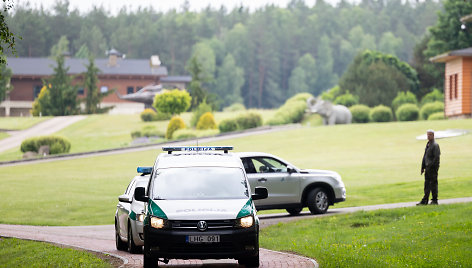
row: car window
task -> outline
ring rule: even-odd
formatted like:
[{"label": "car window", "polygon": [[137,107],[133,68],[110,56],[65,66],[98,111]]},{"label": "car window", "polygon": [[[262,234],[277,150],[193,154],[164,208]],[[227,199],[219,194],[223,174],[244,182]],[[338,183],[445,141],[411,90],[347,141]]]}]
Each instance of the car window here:
[{"label": "car window", "polygon": [[151,187],[151,198],[155,199],[176,200],[194,200],[217,199],[234,199],[249,198],[249,193],[247,183],[242,169],[238,168],[212,167],[186,167],[184,168],[173,168],[159,169],[155,172]]},{"label": "car window", "polygon": [[283,172],[287,172],[287,166],[283,163],[275,159],[267,157],[257,157],[251,159],[254,167],[258,174],[259,173],[266,173]]},{"label": "car window", "polygon": [[250,174],[257,173],[257,172],[253,164],[253,163],[250,158],[243,158],[241,159],[244,167],[247,174]]},{"label": "car window", "polygon": [[126,195],[130,195],[130,194],[134,189],[134,185],[136,181],[134,180],[132,180],[130,184],[128,186],[125,192]]}]

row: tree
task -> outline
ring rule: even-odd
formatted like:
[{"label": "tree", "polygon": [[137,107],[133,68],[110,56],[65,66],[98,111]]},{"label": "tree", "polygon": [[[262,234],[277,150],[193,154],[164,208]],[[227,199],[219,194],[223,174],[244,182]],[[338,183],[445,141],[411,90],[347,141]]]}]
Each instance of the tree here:
[{"label": "tree", "polygon": [[332,50],[330,44],[330,40],[327,36],[323,36],[321,39],[318,51],[317,64],[318,78],[316,81],[316,88],[311,92],[315,95],[319,95],[321,92],[330,88],[334,85],[337,79],[336,75],[333,72],[333,67],[334,63],[332,54]]},{"label": "tree", "polygon": [[289,80],[289,96],[292,96],[298,93],[304,92],[308,92],[312,93],[315,91],[317,75],[317,70],[315,60],[312,55],[307,53],[302,57],[298,60],[297,67],[293,70]]},{"label": "tree", "polygon": [[[6,60],[4,56],[4,44],[14,53],[16,52],[15,47],[15,36],[10,30],[5,20],[5,16],[1,11],[0,13],[0,64],[5,64]],[[3,12],[6,12],[13,7],[13,4],[9,2],[11,1],[9,0],[3,0],[4,5]]]},{"label": "tree", "polygon": [[12,86],[10,84],[10,79],[12,74],[11,69],[7,68],[5,64],[4,63],[0,63],[0,103],[6,98],[6,94],[10,91],[12,90]]},{"label": "tree", "polygon": [[380,52],[387,53],[385,54],[397,55],[397,53],[401,47],[403,42],[402,39],[395,37],[395,35],[391,32],[385,32],[382,36],[379,42],[378,48]]},{"label": "tree", "polygon": [[54,58],[57,58],[66,54],[64,53],[70,53],[69,46],[69,40],[66,38],[68,37],[64,35],[59,39],[58,43],[53,46],[50,51],[50,56]]},{"label": "tree", "polygon": [[84,59],[89,58],[90,54],[90,53],[87,46],[85,45],[87,44],[83,44],[76,53],[75,56],[75,58],[80,58]]},{"label": "tree", "polygon": [[192,80],[190,84],[190,89],[192,100],[191,108],[194,108],[205,99],[207,99],[208,92],[205,87],[205,83],[209,83],[213,81],[216,66],[214,53],[210,46],[202,42],[195,45],[192,56],[187,63],[186,68],[188,72],[192,75]]},{"label": "tree", "polygon": [[244,73],[242,69],[236,65],[234,57],[230,53],[224,58],[222,66],[218,68],[218,74],[216,79],[214,88],[215,92],[223,101],[222,106],[225,107],[230,105],[234,103],[242,103],[243,100],[241,96],[241,88],[244,83]]},{"label": "tree", "polygon": [[54,73],[49,79],[45,79],[44,84],[49,92],[49,97],[47,105],[41,106],[41,111],[42,115],[51,115],[55,116],[66,115],[70,115],[77,114],[79,110],[78,108],[77,95],[78,88],[76,85],[72,85],[73,78],[67,74],[69,69],[64,66],[64,56],[60,56],[56,58],[57,65],[54,69]]},{"label": "tree", "polygon": [[168,113],[174,115],[179,114],[186,111],[190,107],[192,98],[188,92],[179,90],[180,89],[173,89],[175,90],[168,91],[161,94],[156,95],[154,100],[153,107],[159,112],[164,113]]},{"label": "tree", "polygon": [[85,100],[85,105],[86,103],[85,109],[87,114],[91,114],[100,113],[105,110],[100,108],[100,104],[103,98],[114,91],[108,91],[105,93],[101,93],[97,86],[98,82],[98,74],[101,70],[95,66],[94,60],[93,56],[89,56],[89,64],[86,66],[87,70],[84,76],[84,88],[87,92]]}]

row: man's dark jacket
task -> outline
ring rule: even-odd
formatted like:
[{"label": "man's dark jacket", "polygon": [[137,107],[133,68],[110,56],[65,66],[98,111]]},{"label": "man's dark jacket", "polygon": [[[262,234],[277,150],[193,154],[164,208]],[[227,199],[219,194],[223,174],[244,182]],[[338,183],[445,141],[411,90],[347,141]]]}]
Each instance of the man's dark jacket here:
[{"label": "man's dark jacket", "polygon": [[422,163],[422,169],[424,169],[428,171],[436,171],[439,169],[440,161],[440,150],[439,145],[434,141],[436,140],[431,140],[433,141],[428,142],[426,148],[425,147],[425,152]]}]

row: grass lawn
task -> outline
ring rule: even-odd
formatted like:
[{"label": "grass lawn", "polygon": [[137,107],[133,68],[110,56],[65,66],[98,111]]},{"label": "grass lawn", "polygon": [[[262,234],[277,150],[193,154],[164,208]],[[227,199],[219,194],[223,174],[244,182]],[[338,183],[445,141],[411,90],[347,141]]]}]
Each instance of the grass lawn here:
[{"label": "grass lawn", "polygon": [[283,251],[295,252],[316,259],[322,267],[472,267],[472,216],[472,204],[457,204],[453,205],[428,206],[366,212],[302,220],[290,223],[280,223],[262,230],[260,238],[261,247]]},{"label": "grass lawn", "polygon": [[8,134],[4,132],[0,132],[0,140],[5,138],[8,137],[10,136]]},{"label": "grass lawn", "polygon": [[0,267],[112,267],[112,265],[93,254],[85,251],[75,250],[67,248],[62,248],[49,244],[45,243],[8,238],[0,238]]},{"label": "grass lawn", "polygon": [[[139,114],[123,115],[91,115],[84,119],[63,129],[55,134],[65,137],[71,141],[71,153],[91,151],[130,146],[132,142],[131,132],[141,130],[146,126],[155,126],[157,130],[165,133],[169,121],[145,122],[142,121]],[[0,153],[0,161],[5,161],[21,159],[22,156],[19,147]],[[235,117],[242,112],[215,112],[215,119],[217,123],[225,119]],[[276,110],[248,110],[258,113],[262,116],[265,122],[272,117]],[[182,113],[181,116],[188,126],[190,126],[190,121],[193,113]],[[29,117],[33,121],[41,118]],[[0,119],[0,130],[2,127],[1,121],[6,119]],[[0,131],[0,139],[2,138]],[[153,142],[160,142],[158,140]]]},{"label": "grass lawn", "polygon": [[52,118],[50,117],[0,117],[0,129],[13,130],[23,130],[31,127],[43,121]]},{"label": "grass lawn", "polygon": [[[472,129],[472,120],[447,120],[443,121],[396,122],[379,124],[358,124],[323,127],[308,127],[246,137],[215,143],[215,145],[234,145],[237,151],[259,151],[272,153],[286,159],[301,168],[314,168],[335,170],[341,174],[347,189],[347,200],[335,206],[354,206],[412,201],[419,201],[422,196],[423,178],[420,174],[420,163],[426,142],[415,140],[416,135],[424,134],[426,129],[432,128],[437,130],[454,129]],[[152,165],[160,149],[132,153],[7,167],[0,167],[0,197],[0,223],[47,225],[69,225],[112,224],[117,202],[117,196],[123,193],[131,178],[136,175],[136,166]],[[472,192],[472,149],[472,134],[458,137],[438,140],[442,153],[439,174],[439,199],[470,196]]]}]

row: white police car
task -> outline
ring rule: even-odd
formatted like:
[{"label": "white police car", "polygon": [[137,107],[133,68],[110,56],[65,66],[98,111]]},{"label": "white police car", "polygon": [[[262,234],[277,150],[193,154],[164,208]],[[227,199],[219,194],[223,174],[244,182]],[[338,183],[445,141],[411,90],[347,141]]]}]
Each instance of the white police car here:
[{"label": "white police car", "polygon": [[251,195],[250,189],[245,171],[240,158],[228,152],[233,147],[163,147],[164,152],[157,157],[151,173],[148,188],[140,187],[135,188],[135,200],[145,202],[144,235],[144,267],[155,267],[159,261],[167,263],[169,259],[237,259],[240,264],[253,267],[259,267],[259,224],[253,200],[267,198],[267,189],[262,187],[255,188],[255,193]]}]

